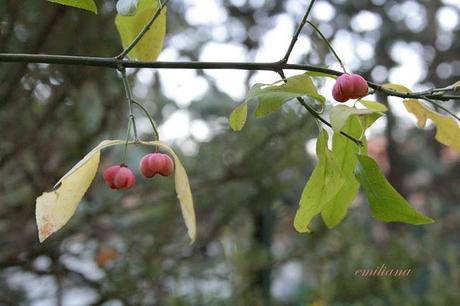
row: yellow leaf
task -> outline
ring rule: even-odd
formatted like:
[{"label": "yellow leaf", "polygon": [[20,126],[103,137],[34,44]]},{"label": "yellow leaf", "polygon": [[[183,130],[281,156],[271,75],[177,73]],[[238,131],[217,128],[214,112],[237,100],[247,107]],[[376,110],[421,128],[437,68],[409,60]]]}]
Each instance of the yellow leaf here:
[{"label": "yellow leaf", "polygon": [[196,236],[196,220],[195,215],[192,195],[187,173],[180,160],[171,147],[166,144],[159,142],[154,141],[152,142],[141,142],[142,144],[147,145],[155,146],[157,145],[165,149],[173,156],[175,163],[175,187],[178,199],[181,205],[181,210],[186,226],[188,230],[188,234],[190,238],[192,244],[195,240]]},{"label": "yellow leaf", "polygon": [[[115,22],[117,28],[119,32],[123,48],[127,48],[142,30],[158,9],[158,1],[154,0],[140,0],[135,16],[125,16],[117,15]],[[156,60],[162,49],[166,28],[166,7],[164,7],[160,14],[150,28],[136,45],[129,53],[128,56],[133,59],[144,61],[152,61]]]},{"label": "yellow leaf", "polygon": [[116,144],[116,141],[103,141],[61,178],[55,186],[53,191],[44,193],[36,199],[36,220],[39,233],[39,239],[41,243],[52,234],[57,231],[65,225],[74,213],[79,203],[89,187],[94,178],[98,168],[100,157],[100,150],[108,146]]},{"label": "yellow leaf", "polygon": [[406,87],[402,85],[398,84],[389,83],[385,84],[381,87],[392,90],[405,93],[411,93],[412,91]]},{"label": "yellow leaf", "polygon": [[424,128],[426,124],[426,119],[431,119],[437,127],[437,132],[435,138],[440,142],[446,145],[451,147],[455,150],[460,153],[460,126],[454,118],[440,114],[428,108],[417,100],[415,99],[409,99],[404,101],[404,104],[407,110],[412,113],[417,117],[419,127]]},{"label": "yellow leaf", "polygon": [[[36,220],[39,233],[39,239],[41,243],[52,234],[63,227],[73,215],[79,203],[89,187],[95,176],[99,165],[100,155],[100,151],[105,148],[116,145],[121,145],[126,142],[122,140],[105,140],[92,150],[79,162],[61,178],[55,186],[55,190],[43,193],[36,201]],[[140,142],[144,145],[155,146],[160,146],[166,149],[173,157],[175,161],[175,179],[176,191],[181,207],[181,211],[187,227],[189,235],[193,243],[196,236],[196,222],[191,191],[187,175],[185,169],[174,151],[166,144],[159,142]]]}]

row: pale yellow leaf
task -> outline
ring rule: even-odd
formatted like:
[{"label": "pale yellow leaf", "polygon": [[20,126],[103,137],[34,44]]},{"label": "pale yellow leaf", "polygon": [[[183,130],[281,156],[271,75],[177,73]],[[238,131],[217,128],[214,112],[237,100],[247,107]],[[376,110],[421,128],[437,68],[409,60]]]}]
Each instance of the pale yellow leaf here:
[{"label": "pale yellow leaf", "polygon": [[[39,232],[39,239],[41,243],[52,234],[62,228],[68,221],[74,213],[79,203],[89,187],[95,176],[98,168],[100,157],[100,151],[105,148],[116,145],[121,145],[126,142],[122,140],[105,140],[92,150],[79,162],[61,178],[55,186],[55,190],[43,193],[36,201],[36,219]],[[155,146],[160,146],[166,149],[173,157],[175,161],[175,179],[176,191],[181,207],[181,211],[187,227],[189,235],[193,243],[196,236],[196,222],[191,191],[187,175],[185,169],[174,151],[166,144],[159,142],[140,142],[144,145]]]},{"label": "pale yellow leaf", "polygon": [[[115,22],[117,28],[119,32],[123,48],[128,47],[131,43],[139,34],[158,9],[158,0],[140,0],[136,14],[132,16],[125,16],[117,15]],[[133,59],[144,61],[152,61],[156,60],[162,49],[166,30],[166,7],[164,7],[160,14],[150,28],[132,50],[129,52],[128,56]]]},{"label": "pale yellow leaf", "polygon": [[44,193],[36,199],[36,220],[39,233],[39,239],[41,243],[52,234],[57,231],[65,225],[74,213],[79,203],[89,187],[95,176],[98,168],[100,157],[100,150],[108,146],[118,144],[118,141],[103,141],[62,177],[55,186],[53,191]]},{"label": "pale yellow leaf", "polygon": [[405,93],[411,93],[412,91],[403,85],[391,83],[386,83],[388,84],[385,84],[381,87],[392,90]]},{"label": "pale yellow leaf", "polygon": [[181,205],[181,210],[186,226],[188,230],[188,234],[190,238],[192,243],[195,241],[196,235],[196,220],[193,201],[191,190],[188,178],[186,171],[177,155],[175,153],[170,146],[164,143],[153,141],[155,142],[141,142],[142,144],[154,146],[157,145],[165,149],[173,156],[175,163],[175,187],[178,199]]},{"label": "pale yellow leaf", "polygon": [[419,101],[415,99],[409,99],[404,101],[404,104],[407,110],[412,113],[417,117],[419,127],[424,128],[426,124],[427,119],[431,119],[437,128],[437,132],[435,137],[437,140],[445,145],[452,147],[455,150],[460,153],[460,126],[454,118],[444,115],[438,113],[430,109],[424,105]]}]

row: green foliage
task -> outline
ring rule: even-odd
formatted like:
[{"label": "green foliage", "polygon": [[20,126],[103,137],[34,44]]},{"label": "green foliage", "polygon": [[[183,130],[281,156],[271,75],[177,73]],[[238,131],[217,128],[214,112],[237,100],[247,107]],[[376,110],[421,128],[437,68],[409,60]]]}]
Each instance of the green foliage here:
[{"label": "green foliage", "polygon": [[307,73],[298,75],[270,84],[266,84],[258,83],[251,87],[244,102],[237,107],[231,114],[229,120],[230,125],[233,130],[239,131],[243,128],[246,121],[247,113],[247,103],[248,103],[255,98],[258,102],[255,112],[255,117],[260,117],[265,116],[274,112],[281,108],[283,104],[295,98],[303,96],[309,96],[323,104],[325,103],[325,98],[319,94],[314,83]]},{"label": "green foliage", "polygon": [[359,182],[363,185],[365,193],[370,203],[373,216],[380,221],[389,222],[397,221],[412,224],[425,224],[434,222],[432,219],[416,211],[390,184],[380,170],[376,162],[371,158],[367,156],[358,154],[358,161],[355,174]]},{"label": "green foliage", "polygon": [[95,0],[47,0],[50,2],[74,7],[90,11],[96,14],[97,14],[97,7],[94,1]]},{"label": "green foliage", "polygon": [[[132,16],[127,16],[117,15],[115,22],[117,28],[120,35],[123,48],[127,48],[135,39],[155,13],[158,8],[158,1],[152,0],[140,0],[136,14]],[[128,56],[133,59],[144,61],[155,61],[162,49],[166,30],[166,7],[165,7],[149,29],[137,43],[133,49],[129,52]]]},{"label": "green foliage", "polygon": [[[339,224],[345,216],[349,207],[359,191],[359,184],[354,175],[354,171],[357,161],[356,155],[359,149],[357,145],[352,141],[339,133],[334,133],[332,141],[332,154],[341,172],[345,179],[343,185],[339,190],[325,206],[321,213],[323,220],[328,227],[332,228]],[[360,121],[358,117],[352,116],[347,121],[342,130],[355,138],[359,139],[364,132]]]},{"label": "green foliage", "polygon": [[[376,112],[374,110],[366,109],[359,109],[351,107],[344,105],[336,105],[331,111],[330,116],[332,127],[335,132],[340,132],[347,121],[351,116],[357,116],[373,114]],[[365,124],[372,124],[375,120]],[[372,117],[377,119],[380,115],[377,117]],[[367,116],[362,116],[365,117]]]},{"label": "green foliage", "polygon": [[235,131],[240,131],[244,127],[247,117],[248,106],[247,105],[247,100],[246,100],[235,108],[232,112],[229,118],[229,123],[231,128]]},{"label": "green foliage", "polygon": [[328,202],[330,202],[341,188],[344,183],[345,179],[342,174],[340,169],[336,162],[332,153],[327,147],[328,139],[328,135],[325,130],[321,130],[317,140],[316,152],[319,160],[302,193],[298,209],[294,221],[294,226],[298,232],[309,232],[308,226],[313,217],[320,213]]},{"label": "green foliage", "polygon": [[286,79],[286,82],[280,81],[269,85],[263,84],[258,84],[254,85],[251,95],[257,98],[258,102],[255,112],[256,117],[265,116],[279,109],[286,102],[295,98],[303,96],[309,96],[319,101],[324,105],[325,98],[318,93],[315,85],[310,77],[305,74],[301,74]]},{"label": "green foliage", "polygon": [[379,102],[367,100],[360,99],[362,100],[359,100],[360,103],[369,109],[371,109],[380,112],[387,112],[388,110],[388,108],[383,104]]}]

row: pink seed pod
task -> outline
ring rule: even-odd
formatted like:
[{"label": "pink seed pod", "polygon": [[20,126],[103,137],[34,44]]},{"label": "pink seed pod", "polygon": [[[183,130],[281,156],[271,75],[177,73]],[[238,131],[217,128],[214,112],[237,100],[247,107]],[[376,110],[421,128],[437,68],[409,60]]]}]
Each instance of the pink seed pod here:
[{"label": "pink seed pod", "polygon": [[334,86],[332,90],[332,94],[334,99],[339,102],[345,102],[350,99],[352,95],[354,92],[354,84],[353,80],[349,74],[342,74],[342,75],[338,77]]},{"label": "pink seed pod", "polygon": [[103,178],[108,186],[113,189],[128,189],[135,185],[136,180],[134,174],[129,168],[124,165],[115,165],[106,169],[103,174]]},{"label": "pink seed pod", "polygon": [[368,93],[368,84],[366,80],[361,76],[357,74],[353,74],[348,77],[352,80],[353,84],[353,92],[350,98],[355,99],[361,98],[367,95]]},{"label": "pink seed pod", "polygon": [[154,176],[154,175],[158,173],[163,176],[169,176],[172,174],[174,167],[173,161],[169,155],[161,153],[151,153],[144,156],[141,160],[139,166],[141,172],[145,177],[150,178]]}]

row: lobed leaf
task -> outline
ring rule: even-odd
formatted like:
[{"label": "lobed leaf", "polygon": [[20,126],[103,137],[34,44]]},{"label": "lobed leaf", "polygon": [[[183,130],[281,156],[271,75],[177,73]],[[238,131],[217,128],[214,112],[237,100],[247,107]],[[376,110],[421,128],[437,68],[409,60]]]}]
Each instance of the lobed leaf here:
[{"label": "lobed leaf", "polygon": [[409,99],[404,101],[404,104],[407,110],[412,113],[417,117],[419,127],[424,128],[426,124],[427,119],[431,119],[437,128],[437,132],[435,137],[439,142],[443,144],[451,147],[455,150],[460,153],[460,126],[454,118],[444,115],[438,113],[430,109],[424,105],[416,99]]},{"label": "lobed leaf", "polygon": [[[127,16],[117,15],[115,22],[117,28],[120,35],[123,48],[127,48],[137,36],[155,13],[159,6],[158,1],[154,0],[140,0],[136,14],[132,16]],[[129,52],[128,56],[133,59],[144,61],[152,61],[156,60],[162,50],[166,29],[166,7],[164,7],[160,14],[150,28],[139,41],[133,49]]]},{"label": "lobed leaf", "polygon": [[363,187],[371,207],[372,215],[378,220],[386,222],[403,222],[411,224],[426,224],[434,222],[432,219],[415,210],[390,184],[380,170],[376,162],[371,158],[367,156],[358,154],[357,157],[358,162],[355,172],[356,177]]},{"label": "lobed leaf", "polygon": [[297,210],[294,221],[294,227],[299,232],[309,232],[308,226],[313,217],[320,213],[328,202],[332,200],[344,183],[344,179],[340,170],[331,152],[327,147],[328,137],[326,130],[321,130],[317,140],[317,144],[316,149],[319,160],[312,174],[304,188],[300,201],[298,210]]},{"label": "lobed leaf", "polygon": [[50,2],[59,4],[78,8],[90,11],[96,14],[97,14],[97,7],[94,1],[95,0],[47,0]]}]

